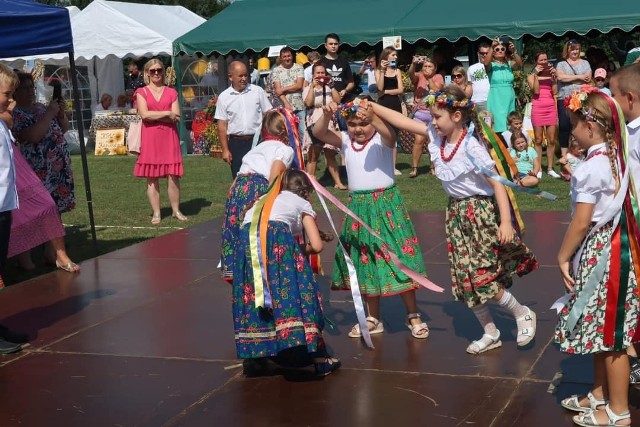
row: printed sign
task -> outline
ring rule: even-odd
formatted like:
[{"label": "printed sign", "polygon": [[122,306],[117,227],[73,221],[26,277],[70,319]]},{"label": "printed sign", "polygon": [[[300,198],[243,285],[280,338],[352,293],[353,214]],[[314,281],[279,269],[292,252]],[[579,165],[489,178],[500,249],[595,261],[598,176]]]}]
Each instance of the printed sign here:
[{"label": "printed sign", "polygon": [[125,145],[125,128],[112,128],[110,129],[98,129],[96,132],[95,155],[127,155],[127,149]]},{"label": "printed sign", "polygon": [[401,50],[402,48],[402,37],[400,36],[384,36],[382,40],[383,44],[383,47],[388,47],[390,46],[397,50]]},{"label": "printed sign", "polygon": [[287,45],[278,45],[274,46],[270,46],[268,52],[267,56],[270,57],[278,57],[280,54],[280,50],[286,46]]}]

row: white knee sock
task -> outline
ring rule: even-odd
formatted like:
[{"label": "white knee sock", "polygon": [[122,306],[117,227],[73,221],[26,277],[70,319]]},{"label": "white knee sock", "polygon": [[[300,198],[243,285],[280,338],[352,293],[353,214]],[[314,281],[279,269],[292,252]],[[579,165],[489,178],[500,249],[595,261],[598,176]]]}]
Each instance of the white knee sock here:
[{"label": "white knee sock", "polygon": [[482,304],[476,306],[472,308],[474,314],[482,326],[485,333],[493,337],[497,336],[497,329],[490,312],[489,308],[486,304]]},{"label": "white knee sock", "polygon": [[498,302],[499,305],[505,308],[511,312],[514,316],[516,318],[526,315],[528,312],[528,308],[520,304],[516,299],[508,290],[504,290],[503,296],[501,298]]}]

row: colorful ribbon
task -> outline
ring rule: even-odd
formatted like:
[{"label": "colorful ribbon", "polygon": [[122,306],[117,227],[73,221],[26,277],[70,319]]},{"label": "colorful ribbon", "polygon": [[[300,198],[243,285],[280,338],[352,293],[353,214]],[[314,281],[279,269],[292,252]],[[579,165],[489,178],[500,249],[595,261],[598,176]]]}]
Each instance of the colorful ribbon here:
[{"label": "colorful ribbon", "polygon": [[287,131],[289,143],[294,152],[294,158],[291,166],[295,169],[304,170],[305,168],[301,139],[298,128],[299,118],[292,112],[282,107],[277,107],[277,110],[281,115],[285,124]]}]

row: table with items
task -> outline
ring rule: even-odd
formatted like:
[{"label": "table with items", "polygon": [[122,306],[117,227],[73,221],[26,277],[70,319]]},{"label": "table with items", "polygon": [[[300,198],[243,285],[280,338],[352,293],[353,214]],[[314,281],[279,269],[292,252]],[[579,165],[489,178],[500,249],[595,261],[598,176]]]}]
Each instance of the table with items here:
[{"label": "table with items", "polygon": [[130,114],[115,112],[114,113],[102,114],[97,115],[92,119],[89,131],[89,144],[95,144],[96,131],[102,129],[112,129],[125,128],[125,141],[128,134],[130,124],[141,120],[141,117],[137,114]]}]

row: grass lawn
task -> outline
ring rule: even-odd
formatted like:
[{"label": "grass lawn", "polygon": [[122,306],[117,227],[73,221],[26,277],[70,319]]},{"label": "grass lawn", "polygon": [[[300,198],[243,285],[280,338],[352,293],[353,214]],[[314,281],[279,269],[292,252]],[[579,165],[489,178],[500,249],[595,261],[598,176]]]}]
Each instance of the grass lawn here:
[{"label": "grass lawn", "polygon": [[[135,161],[134,156],[120,157],[97,157],[89,155],[88,162],[99,255],[183,228],[222,216],[228,188],[231,181],[229,166],[221,160],[202,156],[187,156],[184,160],[185,175],[182,180],[181,211],[191,219],[185,224],[173,219],[166,194],[166,180],[161,180],[162,223],[159,227],[150,225],[151,211],[146,196],[144,180],[133,177],[132,173]],[[398,154],[398,168],[404,173],[396,180],[410,211],[440,211],[446,208],[447,199],[437,179],[428,174],[427,160],[423,157],[418,177],[412,180],[408,177],[411,161],[410,154]],[[62,217],[67,230],[66,242],[70,257],[78,262],[95,256],[92,245],[86,194],[82,172],[81,156],[77,155],[72,158],[76,185],[77,208]],[[569,210],[569,187],[567,182],[550,178],[545,174],[541,183],[541,188],[558,196],[558,201],[539,199],[523,193],[517,193],[517,198],[521,211]],[[39,248],[33,251],[33,258],[38,268],[30,273],[13,267],[11,262],[5,274],[7,283],[14,283],[50,271],[50,267],[42,266],[42,253]],[[321,179],[321,183],[325,185],[342,200],[346,200],[347,192],[333,189],[332,182]],[[324,161],[320,161],[318,177],[324,173]],[[319,202],[316,207],[320,211]]]}]

